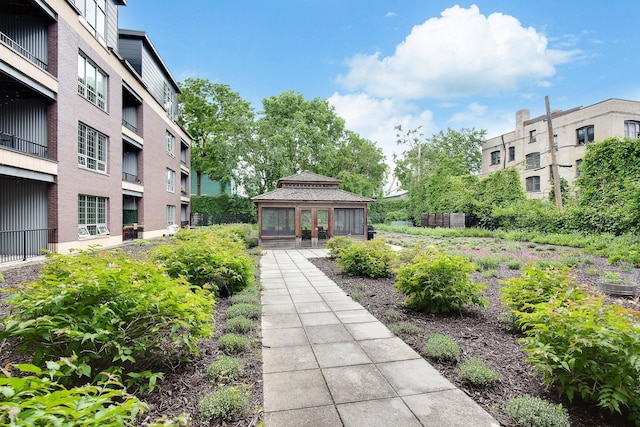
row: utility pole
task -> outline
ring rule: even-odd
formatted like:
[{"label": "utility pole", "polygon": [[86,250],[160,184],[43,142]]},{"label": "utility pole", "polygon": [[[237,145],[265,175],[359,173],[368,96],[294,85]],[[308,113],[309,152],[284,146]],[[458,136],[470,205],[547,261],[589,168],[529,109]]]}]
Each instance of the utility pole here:
[{"label": "utility pole", "polygon": [[559,172],[555,153],[555,149],[551,116],[549,101],[549,97],[545,96],[546,115],[548,130],[548,138],[552,170],[553,174],[554,188],[555,199],[556,205],[558,212],[562,212],[562,198]]}]

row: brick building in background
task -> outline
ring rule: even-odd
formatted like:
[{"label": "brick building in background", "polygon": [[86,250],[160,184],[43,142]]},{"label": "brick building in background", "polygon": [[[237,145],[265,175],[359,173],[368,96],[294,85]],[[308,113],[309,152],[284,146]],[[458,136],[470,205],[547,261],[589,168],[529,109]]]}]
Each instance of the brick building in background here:
[{"label": "brick building in background", "polygon": [[38,255],[42,248],[64,253],[73,248],[87,248],[92,245],[113,246],[134,237],[151,238],[166,234],[171,225],[185,223],[189,217],[190,136],[177,122],[179,87],[146,34],[118,28],[118,8],[126,5],[126,0],[3,0],[0,6],[0,263]]},{"label": "brick building in background", "polygon": [[[610,137],[640,137],[640,102],[617,99],[610,99],[585,107],[578,107],[563,111],[553,111],[551,114],[556,162],[559,166],[559,175],[570,183],[580,174],[580,168],[587,144],[596,141],[600,141]],[[546,115],[531,119],[529,110],[519,110],[516,114],[516,130],[487,140],[482,146],[482,174],[486,175],[497,170],[515,166],[520,170],[522,183],[530,198],[547,198],[553,186],[547,122]]]}]

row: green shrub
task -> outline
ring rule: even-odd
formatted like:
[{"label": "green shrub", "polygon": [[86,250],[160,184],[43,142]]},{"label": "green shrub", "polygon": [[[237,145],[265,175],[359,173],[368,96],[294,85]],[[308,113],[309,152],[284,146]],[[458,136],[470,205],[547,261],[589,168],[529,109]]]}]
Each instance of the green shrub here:
[{"label": "green shrub", "polygon": [[575,298],[576,289],[568,289],[545,302],[536,305],[531,313],[522,313],[521,318],[524,326],[528,328],[522,342],[529,361],[541,372],[544,382],[557,384],[559,392],[572,401],[578,395],[582,400],[595,402],[602,408],[621,413],[628,412],[636,423],[640,423],[640,364],[638,358],[640,351],[640,312],[608,303],[603,295],[584,294],[580,299]]},{"label": "green shrub", "polygon": [[151,245],[151,243],[149,241],[145,240],[137,240],[135,243],[136,246],[138,246],[142,247]]},{"label": "green shrub", "polygon": [[409,322],[398,322],[388,326],[389,330],[396,335],[406,334],[407,335],[418,335],[421,331],[419,327]]},{"label": "green shrub", "polygon": [[229,355],[238,354],[246,350],[249,346],[249,342],[248,338],[231,333],[229,333],[220,337],[218,341],[218,346],[221,351]]},{"label": "green shrub", "polygon": [[260,304],[260,296],[259,291],[256,287],[251,287],[243,290],[242,292],[232,295],[229,300],[230,300],[231,304],[247,303],[248,304]]},{"label": "green shrub", "polygon": [[391,273],[391,264],[394,257],[394,251],[385,243],[384,239],[374,239],[368,241],[355,243],[346,247],[341,250],[337,258],[337,264],[344,273],[350,276],[364,276],[373,278],[388,277]]},{"label": "green shrub", "polygon": [[21,339],[19,349],[33,353],[33,363],[40,366],[47,360],[77,355],[78,363],[90,366],[94,374],[116,365],[123,367],[124,371],[141,370],[170,358],[197,354],[197,341],[211,336],[215,301],[200,288],[193,288],[180,279],[169,279],[161,268],[150,262],[132,259],[117,251],[82,252],[75,256],[50,254],[48,263],[43,267],[41,278],[36,282],[27,284],[8,298],[14,314],[2,320],[4,329],[0,334],[0,340],[10,336]]},{"label": "green shrub", "polygon": [[245,333],[252,330],[254,327],[254,322],[250,319],[244,316],[239,316],[233,317],[226,320],[225,325],[227,331],[233,333]]},{"label": "green shrub", "polygon": [[207,370],[207,376],[213,381],[217,383],[227,383],[238,380],[244,374],[244,368],[242,360],[237,358],[227,356],[223,356],[211,364],[209,366]]},{"label": "green shrub", "polygon": [[556,405],[539,398],[526,395],[510,399],[506,403],[503,408],[504,412],[510,417],[516,427],[570,427],[570,422],[568,414],[561,404]]},{"label": "green shrub", "polygon": [[547,301],[554,295],[565,290],[569,287],[574,286],[574,279],[570,274],[568,268],[559,269],[551,268],[548,269],[542,268],[537,265],[528,265],[522,270],[521,277],[511,278],[506,280],[500,281],[504,286],[500,289],[502,304],[514,314],[517,328],[520,328],[519,320],[520,314],[524,312],[529,312],[533,310],[533,305]]},{"label": "green shrub", "polygon": [[486,270],[482,272],[482,277],[485,278],[498,277],[499,275],[498,271],[494,269],[489,269],[491,270]]},{"label": "green shrub", "polygon": [[0,377],[0,424],[4,426],[78,426],[82,425],[115,427],[126,426],[134,426],[135,417],[148,407],[128,392],[116,377],[108,376],[103,381],[70,388],[66,388],[63,384],[68,382],[70,376],[76,377],[83,374],[83,369],[74,358],[62,358],[55,362],[49,361],[45,370],[34,365],[22,364],[13,365],[19,374],[13,377],[10,366],[2,371],[4,375]]},{"label": "green shrub", "polygon": [[433,313],[449,312],[463,309],[466,304],[477,304],[485,308],[488,304],[487,300],[480,296],[486,286],[482,284],[475,284],[469,277],[474,268],[473,264],[461,256],[454,256],[430,249],[418,257],[413,264],[403,267],[398,270],[395,286],[397,290],[405,295],[404,303],[411,308],[421,311]]},{"label": "green shrub", "polygon": [[458,374],[461,380],[476,387],[491,387],[500,381],[500,375],[495,371],[487,367],[485,363],[480,359],[476,357],[471,357],[459,366],[458,370]]},{"label": "green shrub", "polygon": [[262,310],[261,305],[248,303],[239,303],[231,306],[226,310],[225,314],[226,318],[231,318],[239,316],[243,316],[250,319],[256,319],[260,318]]},{"label": "green shrub", "polygon": [[389,308],[385,313],[385,317],[390,320],[394,321],[398,321],[402,319],[403,317],[402,313],[394,308]]},{"label": "green shrub", "polygon": [[222,228],[211,229],[185,230],[178,232],[173,243],[159,246],[151,252],[152,257],[165,267],[169,276],[174,278],[183,277],[192,285],[201,286],[210,285],[216,294],[224,296],[231,295],[239,292],[254,282],[254,275],[253,264],[240,238],[230,231],[230,236],[225,235]]},{"label": "green shrub", "polygon": [[246,392],[242,389],[237,387],[222,387],[213,393],[200,399],[198,403],[198,408],[201,418],[205,421],[210,422],[217,419],[224,420],[230,420],[244,416],[249,410],[249,403]]},{"label": "green shrub", "polygon": [[475,259],[474,263],[479,271],[484,271],[492,269],[496,269],[501,263],[500,258],[493,256],[483,256]]},{"label": "green shrub", "polygon": [[430,357],[434,359],[444,361],[457,362],[460,354],[460,346],[455,340],[448,336],[441,334],[435,333],[429,335],[423,345],[425,353]]},{"label": "green shrub", "polygon": [[520,270],[521,268],[521,262],[517,260],[511,260],[506,263],[506,267],[511,270]]},{"label": "green shrub", "polygon": [[329,249],[329,256],[332,258],[337,258],[342,251],[346,248],[355,243],[352,238],[345,236],[336,236],[329,239],[325,244],[325,248]]}]

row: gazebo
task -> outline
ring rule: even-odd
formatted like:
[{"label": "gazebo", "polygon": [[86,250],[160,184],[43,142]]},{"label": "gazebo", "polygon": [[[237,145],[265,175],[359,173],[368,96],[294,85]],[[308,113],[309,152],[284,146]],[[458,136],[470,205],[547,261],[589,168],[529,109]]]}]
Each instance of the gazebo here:
[{"label": "gazebo", "polygon": [[252,198],[258,209],[259,245],[264,248],[285,248],[320,247],[332,236],[349,236],[356,240],[367,240],[367,206],[375,200],[339,189],[340,180],[305,171],[300,173],[280,179],[277,184],[277,189]]}]

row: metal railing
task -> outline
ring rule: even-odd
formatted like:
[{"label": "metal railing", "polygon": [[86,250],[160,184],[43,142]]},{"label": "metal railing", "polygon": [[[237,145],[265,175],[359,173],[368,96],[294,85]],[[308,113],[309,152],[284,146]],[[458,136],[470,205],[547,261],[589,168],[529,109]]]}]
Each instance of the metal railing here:
[{"label": "metal railing", "polygon": [[138,132],[138,128],[136,124],[133,124],[123,118],[122,121],[122,125],[131,130],[137,134]]},{"label": "metal railing", "polygon": [[34,64],[40,68],[44,70],[48,70],[48,64],[37,57],[29,51],[23,47],[17,42],[5,34],[0,31],[0,42],[18,54]]},{"label": "metal railing", "polygon": [[122,171],[122,179],[123,181],[135,183],[140,184],[141,182],[138,177],[137,175]]},{"label": "metal railing", "polygon": [[20,138],[14,135],[10,135],[5,133],[0,132],[0,146],[6,147],[21,152],[34,155],[43,158],[47,158],[47,153],[48,147],[43,145]]},{"label": "metal railing", "polygon": [[53,251],[54,246],[57,241],[57,228],[43,228],[45,229],[22,230],[0,231],[0,264],[15,261],[25,261],[29,258],[42,256],[44,250]]}]

